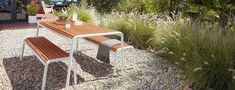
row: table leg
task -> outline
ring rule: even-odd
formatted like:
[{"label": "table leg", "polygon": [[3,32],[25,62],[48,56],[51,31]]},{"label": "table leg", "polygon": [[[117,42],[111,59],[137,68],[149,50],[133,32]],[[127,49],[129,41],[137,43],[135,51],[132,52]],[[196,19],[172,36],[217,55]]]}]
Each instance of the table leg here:
[{"label": "table leg", "polygon": [[[68,90],[68,88],[70,80],[71,71],[73,63],[73,59],[74,47],[74,39],[73,39],[71,44],[70,57],[69,55],[70,59],[68,67],[67,75],[66,82],[66,87],[65,85],[66,90]],[[76,39],[75,38],[75,40],[76,40]]]},{"label": "table leg", "polygon": [[[122,60],[121,62],[125,62],[124,61],[124,36],[122,32],[121,34],[121,50],[122,58],[121,56]],[[122,64],[123,64],[124,63],[122,63]]]},{"label": "table leg", "polygon": [[39,34],[40,26],[38,22],[37,27],[36,38]]},{"label": "table leg", "polygon": [[79,44],[80,46],[80,42],[79,38],[75,41],[78,41],[76,43],[76,47],[75,45],[76,49],[74,50],[79,51],[80,49]]}]

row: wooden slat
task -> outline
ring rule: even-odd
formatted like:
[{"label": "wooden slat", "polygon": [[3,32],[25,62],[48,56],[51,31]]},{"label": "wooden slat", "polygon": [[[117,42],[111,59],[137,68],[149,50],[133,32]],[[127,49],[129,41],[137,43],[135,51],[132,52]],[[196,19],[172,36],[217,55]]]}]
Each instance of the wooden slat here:
[{"label": "wooden slat", "polygon": [[67,57],[70,55],[64,51],[48,40],[46,38],[42,37],[31,37],[33,38],[29,38],[25,39],[25,41],[34,51],[35,52],[37,53],[40,58],[41,58],[45,61],[47,61],[53,59]]},{"label": "wooden slat", "polygon": [[[92,37],[84,38],[87,40],[93,42],[97,44],[101,44],[103,41],[110,40],[110,38],[102,36],[98,36],[100,37]],[[121,44],[118,44],[111,47],[112,52],[113,51],[115,51],[120,48],[121,48]],[[124,47],[128,46],[125,42],[124,44]]]},{"label": "wooden slat", "polygon": [[40,25],[41,24],[49,28],[54,31],[58,32],[63,35],[68,36],[66,37],[72,38],[79,35],[97,34],[102,33],[117,32],[115,31],[114,30],[103,27],[96,25],[90,24],[83,22],[83,24],[81,25],[71,27],[70,30],[66,30],[65,25],[61,25],[55,24],[55,21],[51,21],[43,20],[45,21],[40,21]]},{"label": "wooden slat", "polygon": [[[61,34],[67,37],[72,38],[79,35],[95,34],[102,33],[115,32],[114,30],[106,28],[99,26],[86,23],[83,23],[82,25],[70,27],[72,28],[70,30],[66,30],[66,29],[64,25],[58,25],[54,23],[56,21],[48,21],[44,20],[46,21],[40,21],[40,23],[51,30],[52,30]],[[97,44],[102,44],[100,43],[106,40],[110,40],[111,39],[103,36],[98,36],[100,37],[89,37],[84,39],[86,39]],[[112,51],[116,51],[117,49],[121,48],[121,44],[117,44],[117,45],[112,46]],[[125,42],[125,45],[123,46],[128,46]]]}]

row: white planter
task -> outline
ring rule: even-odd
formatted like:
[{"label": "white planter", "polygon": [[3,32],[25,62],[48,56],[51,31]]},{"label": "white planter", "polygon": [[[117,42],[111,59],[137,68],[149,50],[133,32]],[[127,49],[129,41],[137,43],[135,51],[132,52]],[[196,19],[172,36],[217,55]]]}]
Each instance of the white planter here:
[{"label": "white planter", "polygon": [[28,23],[37,23],[37,17],[35,16],[28,16]]}]

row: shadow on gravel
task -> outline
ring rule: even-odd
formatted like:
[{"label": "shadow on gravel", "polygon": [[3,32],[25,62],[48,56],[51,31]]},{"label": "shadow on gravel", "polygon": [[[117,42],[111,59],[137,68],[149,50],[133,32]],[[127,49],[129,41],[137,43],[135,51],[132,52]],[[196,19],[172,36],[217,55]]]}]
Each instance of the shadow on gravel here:
[{"label": "shadow on gravel", "polygon": [[[44,67],[43,65],[36,57],[32,56],[25,56],[21,62],[19,58],[20,57],[4,58],[3,60],[3,64],[5,68],[7,74],[12,85],[13,90],[40,90],[41,88],[42,79]],[[53,90],[61,89],[65,87],[66,78],[67,72],[67,67],[64,63],[60,62],[56,63],[52,63],[49,65],[46,84],[46,89]],[[77,75],[78,79],[78,82],[84,82],[84,78],[80,77],[82,76]],[[73,73],[72,71],[71,76],[70,85],[73,85]]]},{"label": "shadow on gravel", "polygon": [[81,67],[82,70],[92,75],[97,78],[102,77],[106,77],[113,73],[112,67],[110,64],[98,62],[97,60],[84,54],[80,52],[76,52],[76,53],[75,57],[77,62]]}]

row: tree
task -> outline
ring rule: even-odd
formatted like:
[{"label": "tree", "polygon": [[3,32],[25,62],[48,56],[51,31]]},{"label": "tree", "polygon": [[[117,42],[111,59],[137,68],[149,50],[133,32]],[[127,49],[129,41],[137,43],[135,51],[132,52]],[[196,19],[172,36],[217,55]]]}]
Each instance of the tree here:
[{"label": "tree", "polygon": [[118,6],[119,2],[123,0],[91,0],[93,1],[89,1],[93,3],[91,4],[95,6],[94,7],[98,10],[96,11],[103,12],[108,12],[113,11],[111,10]]},{"label": "tree", "polygon": [[221,28],[222,32],[224,32],[226,31],[226,27],[228,23],[230,17],[231,19],[232,17],[235,12],[235,0],[187,0],[186,2],[187,7],[189,7],[187,11],[183,13],[185,13],[191,17],[195,18],[196,17],[201,17],[201,19],[205,19],[205,17],[210,20],[212,19],[212,18],[217,20]]},{"label": "tree", "polygon": [[157,12],[166,13],[168,13],[170,17],[175,18],[173,16],[178,14],[179,12],[184,10],[185,9],[185,5],[184,4],[185,0],[154,0],[154,4],[156,8],[155,8]]}]

